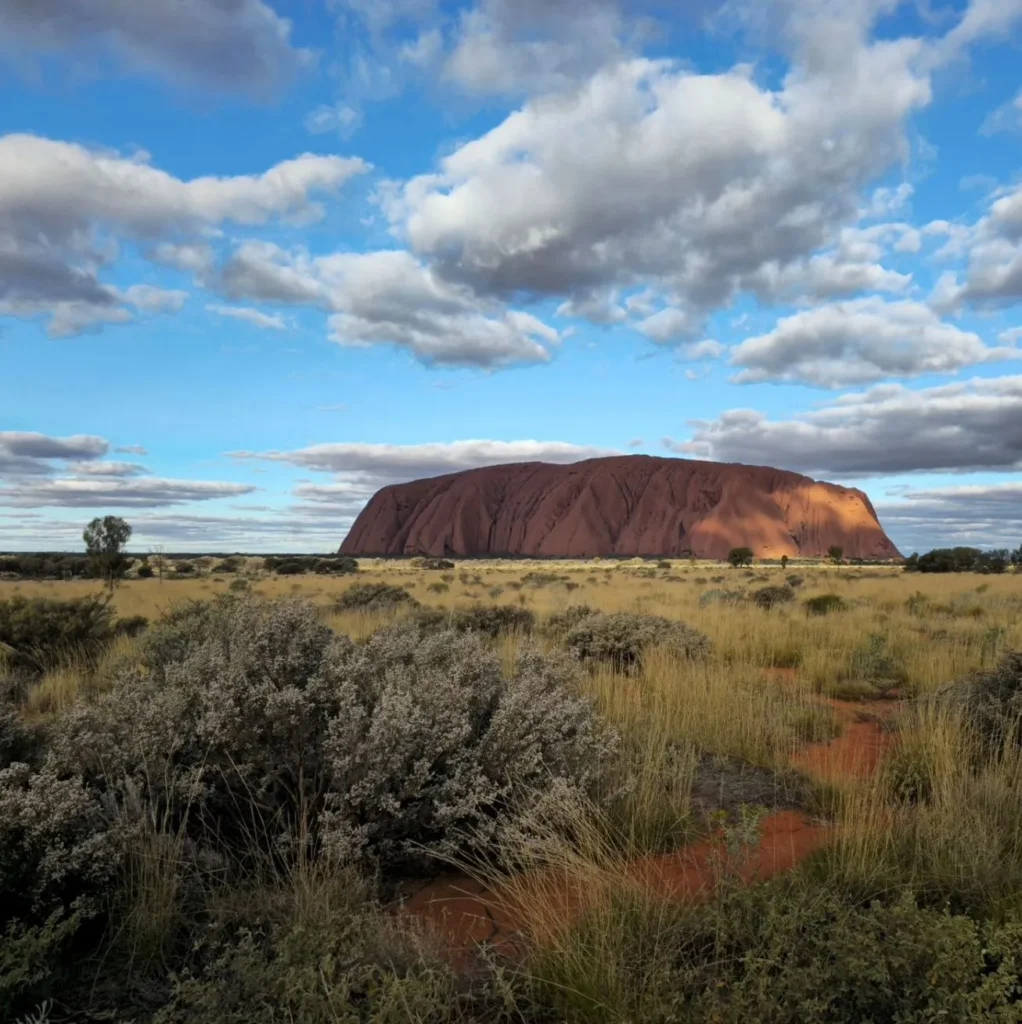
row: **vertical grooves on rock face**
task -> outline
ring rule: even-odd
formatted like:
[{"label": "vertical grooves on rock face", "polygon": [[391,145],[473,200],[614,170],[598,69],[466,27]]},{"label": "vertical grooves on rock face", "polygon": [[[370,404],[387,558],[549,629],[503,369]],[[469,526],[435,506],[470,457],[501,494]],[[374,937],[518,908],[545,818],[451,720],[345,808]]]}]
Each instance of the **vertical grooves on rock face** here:
[{"label": "vertical grooves on rock face", "polygon": [[898,552],[883,532],[870,501],[862,492],[819,482],[779,469],[624,455],[563,466],[531,463],[495,467],[389,487],[378,493],[358,517],[340,550],[347,555],[390,555],[417,553],[436,555],[543,555],[558,557],[605,555],[677,555],[687,548],[700,557],[723,558],[732,546],[750,546],[759,557],[823,555],[831,544],[843,546],[847,557],[898,558]]}]

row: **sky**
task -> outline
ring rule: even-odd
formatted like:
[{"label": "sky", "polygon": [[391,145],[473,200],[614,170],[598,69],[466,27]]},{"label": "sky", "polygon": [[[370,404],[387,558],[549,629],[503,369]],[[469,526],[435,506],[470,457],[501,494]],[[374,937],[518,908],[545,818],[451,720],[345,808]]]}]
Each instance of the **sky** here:
[{"label": "sky", "polygon": [[1016,547],[1022,540],[1022,0],[421,0],[0,0],[0,550],[80,550],[82,528],[94,515],[119,514],[133,525],[132,550],[325,552],[335,550],[368,497],[383,485],[487,464],[632,453],[772,465],[866,490],[893,541],[905,552],[952,544]]}]

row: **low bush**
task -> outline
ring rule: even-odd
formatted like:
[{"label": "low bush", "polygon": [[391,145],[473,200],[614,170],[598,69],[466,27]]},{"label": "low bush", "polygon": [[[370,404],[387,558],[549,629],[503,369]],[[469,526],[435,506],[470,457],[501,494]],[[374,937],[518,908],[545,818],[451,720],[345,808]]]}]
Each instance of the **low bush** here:
[{"label": "low bush", "polygon": [[427,585],[427,590],[432,593],[441,594],[448,592],[450,588],[448,583],[441,581],[434,581]]},{"label": "low bush", "polygon": [[349,871],[267,887],[253,888],[237,908],[221,908],[206,927],[183,968],[174,976],[168,998],[153,1020],[153,1024],[192,1024],[201,1020],[223,1024],[277,1024],[285,1020],[310,1024],[395,1024],[399,1022],[447,1024],[469,1020],[466,995],[449,966],[424,954],[412,935],[390,924],[363,882]]},{"label": "low bush", "polygon": [[806,599],[802,604],[808,615],[822,616],[845,610],[847,603],[841,596],[833,593],[826,593]]},{"label": "low bush", "polygon": [[788,585],[794,588],[798,588],[804,585],[805,581],[803,576],[796,574],[790,574],[786,576],[786,581]]},{"label": "low bush", "polygon": [[422,560],[419,567],[425,570],[438,571],[445,571],[456,568],[454,562],[446,559],[433,557],[422,558]]},{"label": "low bush", "polygon": [[154,577],[154,571],[151,565],[147,562],[142,562],[136,570],[136,577],[140,579],[148,579]]},{"label": "low bush", "polygon": [[531,571],[523,576],[521,582],[524,585],[539,588],[551,585],[555,585],[567,581],[569,577],[553,573],[538,571]]},{"label": "low bush", "polygon": [[177,575],[193,575],[195,571],[195,566],[192,562],[186,561],[178,561],[173,563],[173,572]]},{"label": "low bush", "polygon": [[567,657],[523,651],[510,678],[480,637],[449,631],[423,636],[411,625],[380,630],[359,648],[324,625],[313,606],[290,600],[269,604],[235,598],[181,610],[165,636],[157,625],[140,644],[138,658],[96,702],[77,704],[58,721],[46,766],[54,779],[74,779],[82,792],[100,794],[105,805],[128,811],[142,793],[200,845],[215,835],[218,847],[242,862],[260,836],[275,856],[294,856],[299,835],[316,851],[322,847],[343,859],[362,858],[390,867],[435,853],[487,846],[496,833],[500,819],[558,779],[587,790],[602,779],[615,745],[589,702],[573,693],[574,667]]},{"label": "low bush", "polygon": [[548,617],[544,625],[544,632],[553,637],[562,637],[584,619],[599,613],[588,605],[582,604],[569,606],[565,611],[553,614]]},{"label": "low bush", "polygon": [[318,574],[343,575],[357,573],[360,566],[355,558],[348,556],[339,556],[329,558],[317,559],[314,565],[314,571]]},{"label": "low bush", "polygon": [[372,583],[368,584],[356,584],[343,593],[336,601],[335,606],[339,611],[386,611],[401,607],[417,607],[420,603],[402,587],[384,583]]},{"label": "low bush", "polygon": [[493,605],[456,609],[451,619],[452,628],[465,632],[472,632],[496,638],[502,634],[512,634],[523,635],[532,633],[535,623],[535,616],[529,609],[507,605]]},{"label": "low bush", "polygon": [[[531,966],[540,1002],[569,1024],[609,1024],[613,1021],[761,1022],[772,1024],[892,1022],[1015,1020],[1022,967],[1022,922],[988,924],[917,904],[910,894],[862,905],[848,902],[841,894],[781,881],[746,888],[732,887],[716,901],[670,907],[635,896],[623,896],[614,910],[598,912],[574,927],[571,936]],[[618,930],[611,941],[604,931],[611,919]]]},{"label": "low bush", "polygon": [[719,604],[727,606],[736,606],[742,604],[747,600],[746,595],[743,591],[724,588],[714,588],[704,592],[700,597],[699,602],[700,607],[706,607],[712,604]]},{"label": "low bush", "polygon": [[795,598],[794,590],[789,586],[767,586],[753,592],[752,597],[753,602],[759,607],[768,610],[793,602]]},{"label": "low bush", "polygon": [[237,572],[239,567],[239,562],[237,558],[232,557],[228,557],[214,564],[211,571],[215,573],[231,574]]},{"label": "low bush", "polygon": [[55,667],[72,655],[89,659],[96,657],[114,635],[114,614],[106,598],[94,596],[65,600],[16,597],[0,601],[0,650],[9,668],[41,673]]},{"label": "low bush", "polygon": [[638,667],[645,652],[654,647],[667,649],[676,656],[688,658],[704,658],[710,653],[710,641],[705,635],[682,622],[657,616],[628,613],[603,614],[597,613],[579,620],[565,635],[563,642],[572,655],[584,663],[604,661],[610,663],[620,670],[631,671]]},{"label": "low bush", "polygon": [[305,574],[311,567],[309,562],[293,559],[278,562],[273,571],[279,575],[294,575]]},{"label": "low bush", "polygon": [[248,580],[244,578],[237,578],[232,580],[228,587],[228,591],[232,593],[243,593],[249,590],[250,585]]},{"label": "low bush", "polygon": [[998,752],[1008,745],[1022,745],[1022,651],[1012,651],[1003,655],[997,666],[989,671],[976,673],[941,690],[933,697],[936,702],[961,709],[967,721],[989,751]]}]

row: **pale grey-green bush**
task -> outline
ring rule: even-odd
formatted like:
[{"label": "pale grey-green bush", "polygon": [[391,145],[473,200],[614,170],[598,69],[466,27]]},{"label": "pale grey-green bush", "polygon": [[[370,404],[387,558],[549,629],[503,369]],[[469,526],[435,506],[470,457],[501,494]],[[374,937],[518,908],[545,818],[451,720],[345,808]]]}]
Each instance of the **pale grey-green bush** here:
[{"label": "pale grey-green bush", "polygon": [[658,616],[629,613],[595,613],[581,619],[569,629],[564,638],[565,645],[572,655],[584,663],[607,661],[626,671],[637,668],[645,652],[654,647],[668,650],[676,656],[695,659],[707,657],[712,646],[706,636],[683,622]]},{"label": "pale grey-green bush", "polygon": [[474,635],[443,632],[422,637],[412,625],[393,627],[378,633],[350,660],[343,684],[347,712],[330,721],[331,792],[327,800],[325,840],[332,849],[347,856],[367,849],[385,861],[399,860],[420,848],[447,854],[463,847],[484,848],[497,832],[497,815],[514,813],[555,780],[564,780],[584,791],[595,788],[603,779],[615,750],[615,738],[601,726],[590,702],[572,693],[574,668],[568,659],[526,648],[509,679],[503,675],[498,658]]},{"label": "pale grey-green bush", "polygon": [[[215,835],[218,843],[240,851],[262,836],[281,851],[300,834],[314,846],[325,840],[332,850],[389,864],[416,850],[448,851],[464,843],[486,843],[496,814],[513,809],[552,778],[564,778],[584,789],[594,786],[605,772],[613,745],[590,704],[571,691],[573,668],[566,658],[525,652],[512,679],[503,677],[499,660],[476,635],[446,631],[424,636],[412,625],[381,631],[360,648],[323,624],[312,606],[289,599],[271,604],[236,599],[180,613],[161,638],[159,625],[144,639],[140,661],[126,668],[111,692],[66,714],[54,733],[48,762],[55,773],[79,775],[113,807],[130,817],[136,793],[186,826],[198,842]],[[189,622],[194,628],[194,642],[187,641]]]}]

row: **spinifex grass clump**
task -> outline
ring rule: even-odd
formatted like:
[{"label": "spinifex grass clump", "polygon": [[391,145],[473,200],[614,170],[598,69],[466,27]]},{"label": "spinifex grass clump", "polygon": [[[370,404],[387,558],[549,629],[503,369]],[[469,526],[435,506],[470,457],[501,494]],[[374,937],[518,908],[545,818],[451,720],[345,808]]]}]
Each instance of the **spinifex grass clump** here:
[{"label": "spinifex grass clump", "polygon": [[847,602],[839,595],[832,593],[825,593],[806,599],[803,604],[808,615],[822,616],[841,611],[847,607]]},{"label": "spinifex grass clump", "polygon": [[64,601],[42,598],[26,598],[18,596],[0,602],[0,651],[7,666],[40,673],[55,667],[69,656],[95,657],[114,636],[114,613],[107,598],[96,595]]},{"label": "spinifex grass clump", "polygon": [[789,586],[769,586],[756,590],[752,595],[753,602],[759,607],[768,610],[793,602],[795,598],[794,590]]},{"label": "spinifex grass clump", "polygon": [[702,659],[709,655],[711,647],[709,639],[703,634],[682,622],[658,616],[622,612],[613,614],[594,614],[581,619],[565,634],[564,643],[567,649],[583,663],[606,662],[622,670],[630,671],[636,668],[647,651],[655,647],[668,650],[676,656],[692,659]]},{"label": "spinifex grass clump", "polygon": [[390,610],[400,607],[415,607],[420,603],[402,587],[384,583],[368,583],[353,585],[336,600],[336,608],[340,611],[357,611],[372,612]]},{"label": "spinifex grass clump", "polygon": [[471,632],[494,639],[502,635],[513,635],[524,636],[533,632],[535,617],[530,609],[510,605],[476,605],[466,608],[457,608],[448,612],[434,608],[419,608],[412,614],[411,621],[423,632],[450,629],[460,632]]}]

